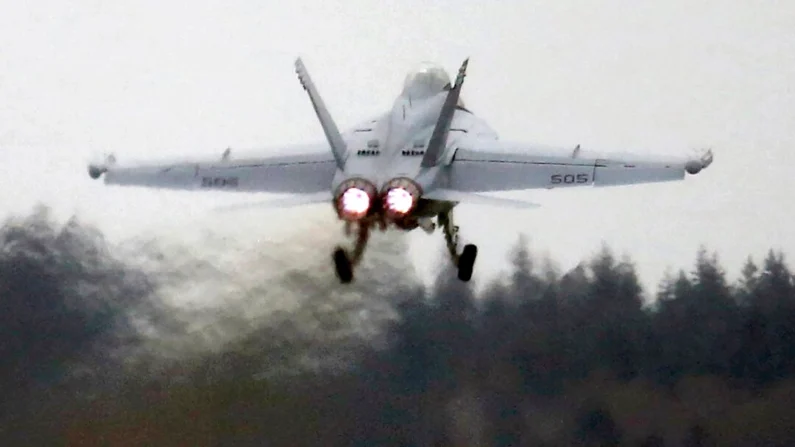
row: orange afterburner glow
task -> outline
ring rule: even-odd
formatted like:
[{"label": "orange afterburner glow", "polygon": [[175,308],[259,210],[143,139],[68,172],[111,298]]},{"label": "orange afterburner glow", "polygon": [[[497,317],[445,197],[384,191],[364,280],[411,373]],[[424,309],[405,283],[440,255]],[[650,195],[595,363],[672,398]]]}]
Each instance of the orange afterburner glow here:
[{"label": "orange afterburner glow", "polygon": [[388,182],[384,187],[382,197],[385,212],[390,219],[400,218],[410,213],[416,206],[421,194],[420,188],[413,180],[406,178],[396,178]]},{"label": "orange afterburner glow", "polygon": [[362,179],[349,179],[342,183],[338,189],[339,192],[335,199],[335,206],[341,219],[348,221],[356,221],[361,219],[367,215],[372,206],[376,188],[372,183]]}]

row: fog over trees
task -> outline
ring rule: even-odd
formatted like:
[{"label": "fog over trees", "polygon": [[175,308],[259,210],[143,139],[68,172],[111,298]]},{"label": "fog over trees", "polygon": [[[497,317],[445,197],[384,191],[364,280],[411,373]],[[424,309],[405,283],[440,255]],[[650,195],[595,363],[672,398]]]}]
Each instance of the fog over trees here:
[{"label": "fog over trees", "polygon": [[[170,255],[153,243],[136,246],[138,256],[152,261],[145,265],[105,241],[101,233],[77,219],[56,223],[44,207],[26,216],[9,218],[0,229],[0,392],[0,440],[3,445],[352,445],[356,446],[751,445],[795,445],[795,278],[782,254],[772,249],[763,259],[748,259],[739,279],[729,282],[717,254],[694,246],[694,265],[670,272],[655,291],[643,291],[631,259],[614,254],[608,247],[570,271],[559,271],[552,261],[535,256],[521,237],[510,257],[512,269],[480,293],[456,279],[453,270],[442,271],[433,285],[425,287],[407,271],[395,270],[386,285],[354,284],[347,293],[331,277],[290,270],[249,290],[245,301],[256,306],[258,293],[277,287],[299,304],[258,319],[246,319],[241,312],[179,308],[162,297],[163,290],[209,275],[199,261],[182,271],[166,268]],[[400,244],[391,246],[396,258],[402,256]]]}]

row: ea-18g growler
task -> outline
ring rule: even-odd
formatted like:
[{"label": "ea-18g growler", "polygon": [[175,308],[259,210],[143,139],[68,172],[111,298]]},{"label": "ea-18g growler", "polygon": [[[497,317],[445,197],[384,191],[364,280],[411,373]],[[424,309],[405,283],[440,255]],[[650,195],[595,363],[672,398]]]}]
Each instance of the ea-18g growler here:
[{"label": "ea-18g growler", "polygon": [[538,207],[536,203],[490,196],[482,193],[515,190],[624,185],[681,180],[688,174],[695,174],[712,164],[712,150],[701,151],[692,156],[675,157],[625,153],[598,153],[579,147],[553,147],[524,142],[503,141],[487,123],[466,107],[460,97],[469,59],[463,62],[453,83],[444,68],[426,62],[407,74],[402,90],[389,109],[341,134],[300,57],[294,65],[300,83],[307,93],[326,138],[315,144],[296,144],[283,147],[284,156],[263,150],[240,153],[227,149],[221,156],[195,157],[170,161],[155,161],[123,165],[111,154],[102,163],[90,164],[88,171],[92,178],[104,177],[105,184],[174,189],[288,193],[287,198],[264,201],[255,205],[272,206],[290,206],[329,202],[345,225],[346,234],[355,241],[349,251],[338,246],[332,256],[339,280],[344,283],[352,282],[355,267],[361,260],[371,231],[394,229],[409,231],[420,228],[429,233],[442,229],[450,257],[462,282],[471,280],[478,247],[460,242],[453,216],[454,207],[460,203],[476,203],[499,206]]}]

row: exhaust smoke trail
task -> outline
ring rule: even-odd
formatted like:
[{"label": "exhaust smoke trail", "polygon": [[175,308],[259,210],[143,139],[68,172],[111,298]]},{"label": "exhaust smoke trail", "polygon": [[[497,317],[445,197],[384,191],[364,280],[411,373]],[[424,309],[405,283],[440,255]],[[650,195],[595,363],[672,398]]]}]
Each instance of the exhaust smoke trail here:
[{"label": "exhaust smoke trail", "polygon": [[[265,328],[276,333],[266,335],[271,338],[311,338],[314,343],[340,343],[344,337],[365,338],[378,332],[378,320],[392,318],[395,303],[386,298],[407,285],[419,283],[409,259],[405,235],[394,232],[374,233],[353,284],[343,285],[336,279],[330,255],[337,244],[348,244],[333,213],[323,208],[307,208],[299,210],[279,210],[279,224],[267,223],[268,213],[255,213],[237,220],[234,228],[218,228],[164,235],[132,241],[123,248],[126,256],[158,282],[160,298],[174,306],[177,317],[185,322],[186,332],[152,339],[157,351],[177,358],[192,354],[200,355],[225,349],[232,343],[251,343]],[[264,344],[251,348],[262,351]],[[328,346],[317,350],[330,352]]]},{"label": "exhaust smoke trail", "polygon": [[[0,433],[6,439],[21,424],[32,425],[46,416],[77,405],[73,402],[101,393],[116,393],[128,380],[150,380],[209,361],[221,366],[219,374],[245,375],[242,365],[218,360],[255,356],[266,361],[244,366],[253,375],[344,361],[346,340],[363,339],[376,330],[379,318],[390,318],[390,303],[375,298],[399,285],[416,281],[406,254],[406,244],[401,234],[375,234],[354,283],[343,287],[334,276],[330,255],[335,244],[343,242],[342,232],[331,214],[319,210],[279,211],[289,226],[264,229],[257,219],[239,219],[242,224],[227,230],[200,228],[178,234],[156,234],[129,240],[117,246],[106,243],[101,232],[73,218],[63,224],[56,223],[48,209],[42,206],[27,216],[8,219],[0,230],[0,298],[3,310],[0,322],[0,355],[4,359],[0,371],[0,420],[9,422]],[[69,392],[54,392],[65,385]]]}]

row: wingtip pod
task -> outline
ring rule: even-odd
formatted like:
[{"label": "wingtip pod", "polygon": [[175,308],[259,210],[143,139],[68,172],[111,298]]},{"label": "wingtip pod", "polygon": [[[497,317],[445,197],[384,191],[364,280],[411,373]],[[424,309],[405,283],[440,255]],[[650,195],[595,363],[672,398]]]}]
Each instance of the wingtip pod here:
[{"label": "wingtip pod", "polygon": [[115,155],[111,154],[106,157],[104,162],[100,163],[89,163],[87,170],[89,175],[93,179],[99,179],[102,175],[108,171],[109,166],[115,164],[116,160]]},{"label": "wingtip pod", "polygon": [[101,175],[107,171],[107,170],[108,169],[103,166],[93,164],[89,164],[88,169],[89,176],[93,179],[98,179]]},{"label": "wingtip pod", "polygon": [[711,148],[710,148],[706,150],[702,156],[702,161],[704,164],[703,168],[707,168],[710,165],[712,164],[714,157],[713,152]]},{"label": "wingtip pod", "polygon": [[690,160],[685,164],[685,169],[688,174],[694,175],[700,172],[710,166],[714,160],[714,156],[711,148],[700,151],[701,153],[698,158]]}]

